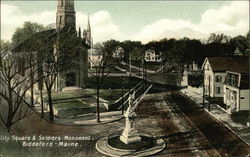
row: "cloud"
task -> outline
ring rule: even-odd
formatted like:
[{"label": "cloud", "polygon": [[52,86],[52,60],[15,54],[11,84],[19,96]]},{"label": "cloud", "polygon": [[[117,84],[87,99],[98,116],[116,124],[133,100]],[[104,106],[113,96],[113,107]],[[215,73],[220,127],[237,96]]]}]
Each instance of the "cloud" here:
[{"label": "cloud", "polygon": [[[22,25],[25,21],[29,21],[39,23],[44,25],[48,25],[52,23],[55,23],[56,17],[56,12],[54,11],[46,11],[38,13],[29,14],[25,14],[17,7],[13,5],[2,5],[1,8],[2,8],[1,13],[1,38],[5,40],[10,40],[16,28],[22,26]],[[105,41],[111,39],[117,39],[117,40],[121,39],[122,35],[122,34],[119,30],[118,26],[113,23],[110,13],[106,11],[99,11],[90,16],[90,18],[91,26],[93,38],[94,38],[94,42],[100,42]],[[81,30],[86,29],[87,21],[87,14],[82,12],[77,12],[76,15],[76,21],[77,31],[80,26]]]},{"label": "cloud", "polygon": [[211,33],[223,33],[230,36],[245,35],[249,28],[249,1],[234,1],[229,4],[222,7],[216,10],[214,9],[210,9],[206,11],[201,15],[201,21],[197,24],[193,23],[189,21],[181,19],[174,20],[164,19],[159,20],[152,24],[143,27],[140,33],[134,36],[133,39],[142,41],[143,43],[153,40],[158,40],[164,38],[180,38],[185,37],[203,39],[207,38]]},{"label": "cloud", "polygon": [[[123,33],[119,28],[119,26],[113,22],[111,14],[107,11],[99,11],[91,15],[90,19],[92,31],[92,35],[94,39],[94,42],[100,42],[105,41],[110,39],[123,40],[127,39],[134,40],[138,40],[144,42],[144,43],[153,40],[159,40],[163,38],[181,38],[185,37],[203,39],[207,38],[211,33],[223,33],[227,35],[235,36],[240,34],[244,36],[249,29],[249,1],[234,1],[229,4],[225,5],[218,9],[211,9],[207,10],[201,15],[201,19],[199,23],[194,23],[188,20],[182,19],[171,19],[165,18],[154,22],[148,25],[143,26],[139,32],[133,32],[133,29],[129,34],[135,34],[128,38],[128,34]],[[17,27],[19,27],[26,21],[30,21],[40,23],[46,25],[50,24],[55,22],[56,15],[55,11],[47,11],[36,13],[30,14],[26,14],[21,10],[17,7],[13,5],[9,5],[1,4],[1,38],[10,40],[12,35]],[[77,28],[86,29],[87,21],[87,14],[83,12],[76,12],[76,22]],[[126,25],[126,22],[121,24]]]},{"label": "cloud", "polygon": [[15,31],[16,28],[21,26],[25,21],[30,21],[35,22],[46,25],[50,24],[53,21],[55,21],[55,13],[52,11],[45,11],[40,13],[30,14],[29,15],[25,14],[17,7],[13,5],[8,5],[2,4],[1,7],[1,39],[8,40],[10,40],[12,36],[12,35]]},{"label": "cloud", "polygon": [[[119,27],[113,23],[112,18],[109,12],[105,11],[99,11],[90,16],[90,19],[92,34],[94,41],[95,42],[100,42],[105,41],[111,39],[122,40],[122,36],[123,36],[119,29]],[[83,13],[79,12],[78,12],[76,16],[77,16],[77,25],[79,28],[80,26],[82,30],[87,28],[87,15]]]}]

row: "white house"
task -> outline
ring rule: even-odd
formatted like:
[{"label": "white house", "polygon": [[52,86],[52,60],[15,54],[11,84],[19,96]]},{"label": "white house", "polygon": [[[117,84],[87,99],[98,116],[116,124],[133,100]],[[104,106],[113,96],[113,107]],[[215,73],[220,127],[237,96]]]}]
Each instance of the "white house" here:
[{"label": "white house", "polygon": [[224,96],[223,103],[227,105],[227,109],[229,112],[233,112],[243,110],[250,110],[249,98],[250,94],[250,88],[249,76],[250,78],[249,71],[249,64],[248,60],[242,60],[242,64],[246,64],[245,65],[244,67],[239,67],[237,66],[232,69],[231,70],[226,72],[226,78],[224,84]]},{"label": "white house", "polygon": [[154,50],[149,49],[145,51],[145,54],[144,58],[146,62],[161,62],[163,58],[162,59],[162,54],[163,53],[159,52],[158,53]]},{"label": "white house", "polygon": [[226,71],[230,70],[236,67],[241,67],[243,68],[245,66],[242,61],[245,60],[248,62],[248,57],[232,56],[230,57],[207,57],[204,62],[202,66],[202,68],[204,71],[204,81],[205,95],[211,95],[209,96],[213,98],[217,97],[221,97],[221,99],[224,95],[224,83],[226,76]]}]

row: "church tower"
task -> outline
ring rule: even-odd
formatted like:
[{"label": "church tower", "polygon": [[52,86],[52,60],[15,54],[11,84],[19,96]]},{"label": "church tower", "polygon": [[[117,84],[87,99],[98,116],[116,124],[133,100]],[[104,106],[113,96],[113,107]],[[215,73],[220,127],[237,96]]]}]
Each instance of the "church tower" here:
[{"label": "church tower", "polygon": [[74,0],[58,0],[57,8],[56,19],[56,26],[57,30],[61,30],[62,29],[65,27],[70,28],[72,30],[76,31],[76,20],[74,6]]}]

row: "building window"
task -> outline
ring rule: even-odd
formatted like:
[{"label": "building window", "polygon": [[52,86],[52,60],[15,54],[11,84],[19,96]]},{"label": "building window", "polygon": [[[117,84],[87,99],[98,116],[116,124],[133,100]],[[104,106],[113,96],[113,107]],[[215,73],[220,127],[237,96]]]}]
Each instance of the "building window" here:
[{"label": "building window", "polygon": [[232,75],[231,82],[231,83],[234,87],[235,83],[235,75]]},{"label": "building window", "polygon": [[226,99],[229,100],[230,100],[230,93],[228,89],[226,89]]},{"label": "building window", "polygon": [[216,76],[215,81],[218,82],[222,82],[222,76]]},{"label": "building window", "polygon": [[64,17],[60,16],[59,21],[60,26],[62,23],[62,18]]},{"label": "building window", "polygon": [[207,70],[209,70],[209,64],[207,64],[206,69]]},{"label": "building window", "polygon": [[208,94],[208,88],[209,87],[205,86],[205,94]]},{"label": "building window", "polygon": [[221,91],[220,87],[216,87],[216,94],[221,94]]}]

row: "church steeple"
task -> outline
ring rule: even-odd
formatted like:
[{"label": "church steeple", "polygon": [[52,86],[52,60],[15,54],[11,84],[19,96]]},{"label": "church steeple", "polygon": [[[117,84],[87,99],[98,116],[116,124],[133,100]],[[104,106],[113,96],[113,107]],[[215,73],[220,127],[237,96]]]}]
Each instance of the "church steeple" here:
[{"label": "church steeple", "polygon": [[91,29],[90,25],[89,14],[88,15],[88,20],[86,34],[87,32],[86,36],[86,40],[87,44],[91,45]]},{"label": "church steeple", "polygon": [[74,0],[58,0],[57,8],[56,19],[56,26],[57,30],[61,30],[62,28],[66,27],[70,28],[75,31],[76,29],[76,20],[74,6]]},{"label": "church steeple", "polygon": [[78,37],[81,38],[81,27],[79,27],[78,33]]}]

